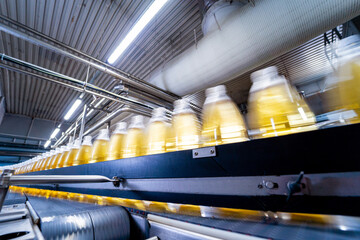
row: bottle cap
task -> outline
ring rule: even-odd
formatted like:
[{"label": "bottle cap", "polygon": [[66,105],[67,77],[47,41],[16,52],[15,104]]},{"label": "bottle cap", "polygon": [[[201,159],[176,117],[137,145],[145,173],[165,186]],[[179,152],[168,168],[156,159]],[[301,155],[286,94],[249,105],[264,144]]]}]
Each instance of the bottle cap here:
[{"label": "bottle cap", "polygon": [[205,94],[206,92],[206,99],[204,104],[207,104],[224,100],[230,100],[230,98],[227,94],[226,91],[226,87],[223,85],[220,85],[206,89]]},{"label": "bottle cap", "polygon": [[73,144],[71,148],[74,149],[79,149],[81,144],[81,141],[78,139],[76,139]]},{"label": "bottle cap", "polygon": [[108,142],[109,138],[109,130],[107,129],[101,129],[99,134],[97,138],[95,139],[100,140],[107,140]]},{"label": "bottle cap", "polygon": [[67,147],[66,149],[66,146],[61,146],[60,150],[61,152],[61,153],[65,151],[66,151]]},{"label": "bottle cap", "polygon": [[144,117],[140,115],[135,115],[137,116],[132,117],[130,127],[129,125],[129,129],[134,128],[136,128],[143,129],[144,127],[143,121]]},{"label": "bottle cap", "polygon": [[252,73],[250,77],[253,83],[251,87],[250,92],[252,92],[264,89],[269,87],[272,86],[280,84],[287,84],[287,80],[282,76],[278,75],[278,71],[276,67],[274,66],[270,66],[272,67],[265,68]]},{"label": "bottle cap", "polygon": [[174,102],[174,110],[173,114],[189,113],[194,113],[190,106],[189,101],[186,99],[180,99],[175,101]]},{"label": "bottle cap", "polygon": [[113,134],[126,134],[127,132],[127,123],[125,122],[120,122],[116,124],[116,127],[114,131],[113,130]]},{"label": "bottle cap", "polygon": [[152,112],[152,116],[150,120],[150,122],[165,122],[167,120],[166,115],[166,109],[162,107],[158,107],[160,108],[155,108]]},{"label": "bottle cap", "polygon": [[92,137],[90,136],[85,136],[83,141],[82,145],[92,146]]}]

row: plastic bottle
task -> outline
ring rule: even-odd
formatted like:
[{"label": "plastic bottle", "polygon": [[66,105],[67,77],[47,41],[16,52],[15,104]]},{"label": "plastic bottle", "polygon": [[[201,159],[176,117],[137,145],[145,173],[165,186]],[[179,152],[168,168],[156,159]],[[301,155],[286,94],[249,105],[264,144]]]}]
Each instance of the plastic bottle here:
[{"label": "plastic bottle", "polygon": [[127,132],[127,123],[125,122],[121,122],[116,124],[116,128],[112,134],[110,141],[109,153],[108,160],[112,160],[119,159],[123,158],[124,152],[125,140]]},{"label": "plastic bottle", "polygon": [[61,146],[58,154],[55,160],[54,160],[52,165],[51,168],[52,169],[58,168],[60,164],[60,159],[61,161],[62,156],[64,153],[66,149],[66,146]]},{"label": "plastic bottle", "polygon": [[57,168],[61,168],[64,167],[65,162],[70,152],[72,145],[72,144],[73,143],[69,142],[64,149],[62,154],[57,165]]},{"label": "plastic bottle", "polygon": [[42,170],[48,170],[50,165],[53,158],[56,157],[56,152],[55,150],[51,150],[49,154],[49,156],[47,160],[44,165]]},{"label": "plastic bottle", "polygon": [[99,162],[107,160],[108,155],[109,141],[109,133],[108,129],[101,129],[99,135],[95,141],[94,142],[93,148],[92,151],[92,159],[88,163]]},{"label": "plastic bottle", "polygon": [[181,99],[174,102],[174,110],[172,122],[172,128],[171,139],[168,140],[174,143],[174,150],[181,150],[199,148],[199,139],[200,133],[198,120],[195,114],[191,108],[188,101],[185,99]]},{"label": "plastic bottle", "polygon": [[44,153],[40,163],[39,164],[37,168],[37,171],[42,171],[44,169],[44,165],[47,160],[49,156],[49,152],[45,152],[47,153]]},{"label": "plastic bottle", "polygon": [[165,121],[167,121],[166,114],[166,109],[161,107],[153,110],[152,117],[148,126],[146,134],[147,135],[147,139],[146,154],[155,154],[162,153],[166,152],[166,141],[168,134],[169,124]]},{"label": "plastic bottle", "polygon": [[74,162],[74,165],[88,164],[91,159],[92,155],[92,137],[90,136],[85,136],[82,144]]},{"label": "plastic bottle", "polygon": [[61,153],[61,148],[59,147],[55,149],[55,151],[54,155],[47,165],[47,167],[45,168],[49,169],[53,169],[54,162],[58,160],[59,156]]},{"label": "plastic bottle", "polygon": [[144,132],[143,134],[144,127],[143,120],[143,116],[138,115],[133,117],[130,125],[128,131],[125,142],[124,151],[124,157],[126,158],[131,157],[135,157],[143,155],[144,143]]},{"label": "plastic bottle", "polygon": [[206,99],[203,107],[202,116],[203,120],[202,135],[202,141],[204,146],[210,146],[244,141],[248,140],[247,132],[243,118],[236,105],[235,104],[226,93],[226,89],[224,85],[218,85],[220,86],[213,87],[206,90]]},{"label": "plastic bottle", "polygon": [[328,100],[331,107],[332,105],[332,110],[336,110],[341,114],[337,114],[342,122],[351,123],[360,123],[360,35],[353,35],[338,41],[335,47],[335,54],[337,57],[336,69],[335,76],[337,80],[336,84],[332,87],[333,91]]},{"label": "plastic bottle", "polygon": [[311,111],[306,103],[295,90],[294,90],[283,76],[279,76],[276,67],[270,67],[255,72],[250,75],[253,83],[250,92],[248,104],[248,123],[250,127],[252,135],[255,138],[271,137],[285,135],[297,132],[312,130],[316,129],[314,115]]},{"label": "plastic bottle", "polygon": [[68,155],[67,156],[66,161],[65,159],[63,167],[73,166],[76,159],[76,157],[79,151],[81,142],[80,141],[78,138],[77,140],[75,140],[71,147],[71,148]]}]

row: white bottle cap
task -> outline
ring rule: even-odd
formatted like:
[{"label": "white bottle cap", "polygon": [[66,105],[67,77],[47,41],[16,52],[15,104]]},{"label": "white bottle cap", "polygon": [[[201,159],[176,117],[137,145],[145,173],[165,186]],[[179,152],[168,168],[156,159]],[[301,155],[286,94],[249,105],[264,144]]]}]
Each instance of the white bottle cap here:
[{"label": "white bottle cap", "polygon": [[95,139],[100,140],[105,140],[109,141],[109,130],[107,129],[101,129],[99,134],[97,138]]},{"label": "white bottle cap", "polygon": [[257,91],[273,86],[280,84],[287,84],[287,81],[284,76],[282,76],[278,75],[278,72],[276,66],[273,66],[251,73],[251,79],[253,83],[253,84],[250,89],[250,92],[254,92]]},{"label": "white bottle cap", "polygon": [[205,94],[206,92],[206,99],[204,104],[207,104],[224,100],[230,100],[230,98],[227,94],[226,91],[226,87],[223,85],[220,85],[206,89]]},{"label": "white bottle cap", "polygon": [[167,120],[166,115],[166,109],[162,107],[158,107],[160,108],[155,108],[152,112],[152,119],[151,117],[150,122],[165,122]]},{"label": "white bottle cap", "polygon": [[113,130],[113,134],[126,134],[127,132],[127,123],[125,122],[120,122],[116,124],[116,127],[114,131]]},{"label": "white bottle cap", "polygon": [[72,149],[79,149],[81,144],[81,141],[78,139],[76,139],[73,144],[71,148]]},{"label": "white bottle cap", "polygon": [[189,113],[194,113],[190,106],[189,101],[186,99],[180,99],[175,101],[174,102],[174,110],[173,114]]},{"label": "white bottle cap", "polygon": [[90,136],[85,136],[83,141],[82,145],[92,146],[92,137]]},{"label": "white bottle cap", "polygon": [[61,153],[65,151],[67,151],[67,150],[66,146],[61,146],[60,151],[61,149]]},{"label": "white bottle cap", "polygon": [[277,67],[273,66],[266,68],[254,72],[250,75],[252,82],[255,82],[267,79],[278,76],[278,72]]},{"label": "white bottle cap", "polygon": [[145,128],[144,127],[143,121],[144,117],[140,115],[135,115],[137,116],[132,117],[130,127],[129,125],[129,129],[136,128],[141,129]]}]

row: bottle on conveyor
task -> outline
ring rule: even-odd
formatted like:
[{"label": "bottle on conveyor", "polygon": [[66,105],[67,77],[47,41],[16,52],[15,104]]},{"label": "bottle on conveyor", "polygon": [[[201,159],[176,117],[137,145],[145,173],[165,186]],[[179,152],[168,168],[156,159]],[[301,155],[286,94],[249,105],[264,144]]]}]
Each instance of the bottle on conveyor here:
[{"label": "bottle on conveyor", "polygon": [[74,165],[78,165],[90,163],[88,162],[91,161],[92,153],[92,137],[90,136],[85,136],[82,144],[74,162]]},{"label": "bottle on conveyor", "polygon": [[124,152],[125,140],[127,132],[127,123],[125,122],[121,122],[116,124],[116,127],[114,131],[111,136],[110,143],[109,151],[108,160],[114,160],[123,158]]},{"label": "bottle on conveyor", "polygon": [[131,123],[128,130],[125,142],[124,151],[124,158],[135,157],[143,155],[144,151],[144,129],[143,116],[137,115],[132,118]]},{"label": "bottle on conveyor", "polygon": [[151,117],[150,122],[148,126],[146,134],[147,138],[146,154],[155,154],[162,153],[166,152],[166,139],[168,135],[169,125],[167,121],[166,114],[166,109],[162,107],[153,110],[152,119]]},{"label": "bottle on conveyor", "polygon": [[92,151],[92,159],[88,162],[90,163],[99,162],[107,160],[108,155],[109,143],[110,139],[109,138],[109,130],[107,129],[101,129],[99,134],[94,143]]},{"label": "bottle on conveyor", "polygon": [[63,167],[73,166],[74,164],[74,162],[79,151],[81,142],[80,141],[79,139],[76,139],[72,145],[68,155],[64,163]]}]

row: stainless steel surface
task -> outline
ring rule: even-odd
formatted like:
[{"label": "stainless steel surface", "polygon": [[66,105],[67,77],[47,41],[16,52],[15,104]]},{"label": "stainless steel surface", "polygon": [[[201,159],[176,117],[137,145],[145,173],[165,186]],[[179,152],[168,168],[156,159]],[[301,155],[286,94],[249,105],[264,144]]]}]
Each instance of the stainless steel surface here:
[{"label": "stainless steel surface", "polygon": [[[194,194],[216,195],[237,196],[258,196],[281,195],[288,195],[288,182],[295,181],[299,175],[284,175],[282,176],[266,176],[244,177],[219,177],[209,178],[205,177],[199,178],[170,178],[156,179],[152,178],[146,179],[125,179],[120,185],[119,190],[146,192],[162,192],[171,193]],[[360,180],[360,172],[350,172],[346,173],[312,174],[305,174],[301,181],[302,185],[301,191],[293,194],[295,195],[328,196],[360,196],[360,187],[357,185]],[[69,188],[104,189],[116,189],[111,183],[100,183],[95,185],[83,184],[69,185],[67,184],[61,185]],[[273,188],[270,188],[272,184]]]},{"label": "stainless steel surface", "polygon": [[193,159],[194,158],[200,158],[211,157],[216,156],[216,148],[214,147],[207,147],[203,148],[200,148],[192,150]]},{"label": "stainless steel surface", "polygon": [[29,201],[25,201],[27,202],[25,203],[28,209],[31,216],[32,220],[35,224],[38,224],[40,219],[36,212],[33,208],[30,202]]},{"label": "stainless steel surface", "polygon": [[151,214],[148,214],[147,217],[149,221],[150,225],[157,224],[165,225],[166,226],[177,229],[180,231],[186,231],[192,233],[196,236],[203,237],[200,239],[212,239],[245,240],[260,240],[266,238],[263,238],[236,233],[222,230],[203,226],[176,220],[155,215]]},{"label": "stainless steel surface", "polygon": [[104,176],[96,175],[14,175],[10,177],[9,182],[11,185],[28,184],[45,184],[50,183],[48,184],[69,183],[93,183],[108,182],[112,182],[114,181]]}]

